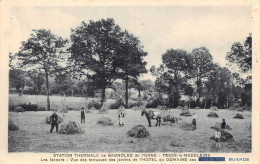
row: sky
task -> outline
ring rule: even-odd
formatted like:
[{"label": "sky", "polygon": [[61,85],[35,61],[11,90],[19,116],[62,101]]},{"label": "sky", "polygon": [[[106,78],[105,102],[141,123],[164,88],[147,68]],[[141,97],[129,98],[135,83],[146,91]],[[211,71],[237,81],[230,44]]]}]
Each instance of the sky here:
[{"label": "sky", "polygon": [[[226,53],[230,51],[232,44],[236,42],[244,42],[246,38],[251,31],[251,8],[248,6],[179,6],[141,7],[89,7],[23,7],[12,7],[10,11],[10,15],[8,31],[9,41],[9,48],[12,53],[18,52],[21,42],[27,40],[34,29],[38,29],[43,28],[51,30],[53,34],[66,38],[70,37],[71,28],[79,26],[82,21],[88,22],[92,20],[96,21],[102,19],[113,18],[118,25],[124,30],[128,31],[139,38],[145,50],[148,54],[144,60],[148,62],[146,68],[149,70],[152,65],[158,66],[162,63],[161,56],[168,49],[183,49],[189,52],[193,49],[203,46],[207,48],[213,57],[213,61],[217,63],[221,66],[225,66],[227,62],[225,59]],[[141,76],[141,79],[156,79],[149,73]]]}]

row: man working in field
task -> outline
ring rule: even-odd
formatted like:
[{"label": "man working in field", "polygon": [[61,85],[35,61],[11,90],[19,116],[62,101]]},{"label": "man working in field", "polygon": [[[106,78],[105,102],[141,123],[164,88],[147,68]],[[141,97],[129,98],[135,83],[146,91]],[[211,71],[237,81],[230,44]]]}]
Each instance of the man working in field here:
[{"label": "man working in field", "polygon": [[196,129],[196,121],[197,117],[195,113],[193,113],[193,118],[192,123],[195,127]]},{"label": "man working in field", "polygon": [[81,123],[84,122],[85,124],[85,112],[83,106],[81,109]]},{"label": "man working in field", "polygon": [[51,123],[51,127],[50,132],[51,134],[54,128],[55,125],[56,129],[56,132],[58,132],[58,115],[56,114],[57,110],[54,110],[53,113],[50,118]]},{"label": "man working in field", "polygon": [[225,119],[222,119],[221,129],[226,129],[226,124]]}]

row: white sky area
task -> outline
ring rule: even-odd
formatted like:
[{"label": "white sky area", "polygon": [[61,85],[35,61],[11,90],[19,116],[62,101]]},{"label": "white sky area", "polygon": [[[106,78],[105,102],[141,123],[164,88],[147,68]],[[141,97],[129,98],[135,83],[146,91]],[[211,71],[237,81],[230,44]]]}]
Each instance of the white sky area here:
[{"label": "white sky area", "polygon": [[[248,6],[216,6],[212,7],[206,6],[198,6],[194,7],[186,6],[171,6],[167,7],[13,7],[10,11],[10,21],[8,30],[10,50],[13,53],[18,52],[21,42],[27,40],[32,32],[32,29],[38,29],[43,28],[51,30],[53,34],[66,38],[69,38],[71,30],[69,29],[79,26],[82,21],[89,22],[90,19],[96,21],[105,18],[113,18],[118,25],[124,30],[126,30],[138,37],[143,45],[145,50],[149,54],[144,60],[148,62],[146,68],[149,70],[152,65],[158,66],[162,63],[161,56],[166,50],[171,48],[176,49],[183,49],[189,52],[193,49],[203,46],[208,48],[213,57],[214,62],[218,63],[222,66],[226,65],[227,61],[225,60],[226,52],[229,52],[233,43],[238,41],[243,43],[248,35],[251,31],[251,8]],[[156,79],[149,74],[141,75],[141,79]]]}]

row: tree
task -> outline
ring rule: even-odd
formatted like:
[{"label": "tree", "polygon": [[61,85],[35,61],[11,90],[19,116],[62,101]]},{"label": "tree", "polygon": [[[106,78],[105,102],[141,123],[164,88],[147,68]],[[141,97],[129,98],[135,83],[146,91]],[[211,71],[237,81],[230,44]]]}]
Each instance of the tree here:
[{"label": "tree", "polygon": [[[165,70],[164,65],[159,65],[161,66],[157,68],[153,65],[152,67],[151,65],[150,71],[153,76],[157,77],[155,83],[155,87],[159,94],[159,99],[161,99],[161,94],[163,90],[163,88],[162,90],[163,84],[162,85],[163,78],[162,80],[163,76],[162,75],[164,74]],[[160,102],[159,100],[158,103]]]},{"label": "tree", "polygon": [[34,33],[30,35],[32,36],[26,41],[23,41],[20,49],[18,53],[18,59],[21,61],[20,66],[23,67],[27,67],[33,69],[39,69],[44,71],[45,77],[46,88],[47,102],[47,110],[50,110],[49,88],[49,76],[53,74],[55,70],[63,58],[62,58],[61,54],[65,53],[64,52],[63,48],[67,42],[67,40],[62,39],[62,38],[52,34],[50,30],[41,29],[39,30],[33,30]]},{"label": "tree", "polygon": [[72,55],[69,57],[69,61],[73,63],[75,72],[76,70],[81,75],[88,75],[93,81],[93,83],[97,89],[101,89],[101,105],[105,100],[105,89],[112,84],[112,83],[117,77],[118,73],[121,68],[118,64],[119,47],[120,43],[120,38],[122,38],[122,33],[120,27],[116,25],[113,19],[110,18],[106,20],[102,19],[98,21],[90,21],[89,24],[82,22],[81,25],[74,29],[72,29],[71,38],[72,45],[69,49]]},{"label": "tree", "polygon": [[232,63],[236,64],[240,69],[241,72],[244,73],[251,72],[252,66],[252,34],[250,33],[248,37],[246,39],[243,46],[240,42],[238,42],[234,43],[231,48],[231,51],[226,53],[226,60],[227,60]]},{"label": "tree", "polygon": [[211,54],[210,54],[208,49],[204,47],[200,47],[192,50],[191,55],[193,60],[192,63],[193,64],[192,68],[193,68],[190,74],[191,78],[195,78],[197,89],[196,88],[197,96],[200,99],[202,93],[203,87],[202,89],[203,83],[203,79],[207,78],[214,67],[212,60],[213,59]]},{"label": "tree", "polygon": [[143,59],[147,54],[148,53],[144,52],[143,47],[140,42],[139,39],[126,31],[124,32],[123,33],[123,38],[121,39],[120,48],[117,64],[120,65],[119,78],[123,79],[125,82],[125,94],[126,108],[128,108],[128,97],[129,79],[137,79],[142,73],[146,73],[147,71],[145,67],[146,63]]}]

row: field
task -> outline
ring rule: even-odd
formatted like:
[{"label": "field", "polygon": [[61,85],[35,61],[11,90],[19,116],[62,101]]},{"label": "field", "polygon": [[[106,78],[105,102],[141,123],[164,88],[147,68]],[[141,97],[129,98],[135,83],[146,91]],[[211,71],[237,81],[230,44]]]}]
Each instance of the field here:
[{"label": "field", "polygon": [[[220,118],[208,118],[207,114],[211,111],[202,109],[198,110],[191,109],[191,113],[196,112],[197,116],[197,129],[194,131],[182,131],[177,124],[171,125],[164,125],[160,127],[154,127],[155,121],[152,121],[153,126],[149,127],[145,116],[141,116],[141,112],[128,109],[126,114],[124,127],[119,127],[118,124],[116,110],[109,110],[109,114],[98,114],[98,111],[91,111],[86,117],[86,124],[81,124],[81,128],[85,131],[83,134],[67,135],[56,133],[49,133],[50,125],[45,124],[45,117],[51,115],[52,111],[28,112],[20,113],[9,112],[9,116],[21,129],[17,131],[9,131],[8,136],[8,146],[9,152],[48,152],[52,153],[59,152],[131,152],[213,152],[242,153],[251,152],[251,112],[240,112],[246,118],[241,120],[232,118],[238,111],[222,110],[216,111]],[[214,130],[210,129],[216,122],[220,122],[222,118],[225,118],[228,125],[234,129],[229,131],[234,137],[234,141],[221,143],[222,148],[216,148],[214,142],[209,138],[214,135]],[[150,137],[142,139],[130,138],[126,134],[133,126],[141,124],[146,126],[151,135]],[[74,121],[80,124],[80,111],[69,111],[64,118],[65,122]],[[104,127],[96,124],[98,119],[103,116],[108,116],[115,122],[114,126]],[[74,98],[73,101],[83,99],[81,102],[72,102],[69,104],[84,104],[83,98]],[[192,122],[192,117],[181,117],[184,122]],[[176,116],[179,116],[181,110],[175,108],[173,111]],[[33,102],[42,103],[39,97],[35,96]],[[14,103],[14,96],[9,100]],[[72,101],[69,97],[66,102]],[[51,97],[51,101],[56,100]],[[57,106],[60,102],[56,102]]]}]

